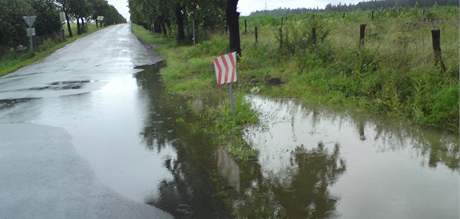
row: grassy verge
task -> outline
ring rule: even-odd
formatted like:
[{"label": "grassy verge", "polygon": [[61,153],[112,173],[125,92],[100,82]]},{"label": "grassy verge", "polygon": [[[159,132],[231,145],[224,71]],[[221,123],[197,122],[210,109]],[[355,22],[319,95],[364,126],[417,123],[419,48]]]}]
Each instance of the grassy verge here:
[{"label": "grassy verge", "polygon": [[[294,97],[308,103],[318,103],[336,106],[347,106],[399,118],[423,126],[429,126],[457,132],[459,121],[459,109],[458,105],[459,91],[458,77],[459,73],[459,61],[458,44],[459,32],[457,28],[459,11],[458,7],[435,7],[424,9],[416,8],[392,9],[380,10],[374,13],[374,20],[370,17],[371,11],[356,11],[343,13],[327,12],[287,16],[281,26],[281,17],[258,16],[245,18],[250,25],[249,32],[242,36],[243,57],[240,64],[241,80],[262,82],[250,86],[259,86],[264,94],[273,96]],[[432,28],[439,28],[442,34],[441,45],[446,71],[435,65],[431,41],[431,32]],[[362,23],[367,25],[364,48],[359,48],[359,27]],[[280,86],[267,86],[264,82],[268,78],[279,78],[285,83]],[[252,29],[256,24],[259,28],[259,42],[255,45]],[[312,28],[316,29],[316,44],[312,43]]]},{"label": "grassy verge", "polygon": [[76,25],[73,25],[72,27],[74,35],[73,37],[67,37],[64,41],[55,39],[50,39],[46,40],[38,47],[34,53],[27,52],[6,54],[0,58],[0,76],[13,72],[17,70],[22,67],[29,65],[46,57],[58,49],[59,49],[70,43],[71,43],[78,39],[96,31],[97,29],[94,24],[88,24],[87,32],[81,35],[76,35]]}]

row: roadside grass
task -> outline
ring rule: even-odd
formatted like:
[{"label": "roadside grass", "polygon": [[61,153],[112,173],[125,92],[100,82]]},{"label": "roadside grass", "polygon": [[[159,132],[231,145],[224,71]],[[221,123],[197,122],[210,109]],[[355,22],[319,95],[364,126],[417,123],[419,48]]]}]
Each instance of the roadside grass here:
[{"label": "roadside grass", "polygon": [[34,53],[29,52],[28,50],[24,52],[14,52],[7,54],[3,55],[0,59],[0,76],[13,72],[23,67],[43,59],[51,54],[55,51],[76,40],[98,30],[94,24],[88,24],[86,33],[79,35],[76,34],[76,26],[74,23],[71,27],[73,31],[73,37],[68,38],[67,27],[65,27],[66,40],[63,41],[59,39],[47,39],[36,49]]}]

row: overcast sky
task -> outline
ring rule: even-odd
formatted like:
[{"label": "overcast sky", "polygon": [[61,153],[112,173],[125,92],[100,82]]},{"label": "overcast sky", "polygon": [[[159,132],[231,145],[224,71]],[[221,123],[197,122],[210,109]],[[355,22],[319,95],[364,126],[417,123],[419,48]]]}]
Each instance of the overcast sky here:
[{"label": "overcast sky", "polygon": [[[364,0],[239,0],[238,11],[240,11],[242,15],[248,15],[252,12],[258,10],[270,9],[285,8],[317,8],[315,7],[323,8],[329,3],[335,4],[342,3],[356,3]],[[108,0],[109,3],[115,6],[120,13],[126,18],[129,19],[129,12],[127,0]]]}]

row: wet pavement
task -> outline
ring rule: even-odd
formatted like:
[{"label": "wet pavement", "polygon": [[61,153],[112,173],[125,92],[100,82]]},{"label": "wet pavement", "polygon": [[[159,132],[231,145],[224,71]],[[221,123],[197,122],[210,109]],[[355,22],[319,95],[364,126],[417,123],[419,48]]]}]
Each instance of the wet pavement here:
[{"label": "wet pavement", "polygon": [[[285,98],[279,100],[250,95],[246,98],[261,115],[260,124],[248,127],[243,135],[224,145],[207,132],[199,110],[193,109],[194,105],[215,104],[213,99],[193,100],[172,96],[165,91],[159,75],[157,65],[141,68],[157,62],[159,58],[145,49],[130,32],[127,24],[107,28],[80,40],[60,50],[42,62],[28,67],[0,79],[0,218],[132,218],[157,218],[168,217],[164,211],[177,218],[414,218],[458,218],[460,152],[457,135],[410,126],[403,122],[368,115],[313,106],[303,106]],[[228,152],[226,147],[242,142],[256,151],[257,156],[248,160],[236,160]]]},{"label": "wet pavement", "polygon": [[[142,111],[142,100],[138,100],[134,78],[135,66],[155,63],[160,59],[144,48],[131,33],[128,25],[119,25],[104,29],[81,39],[59,50],[39,63],[26,67],[0,79],[0,218],[172,218],[167,213],[147,205],[133,192],[126,195],[125,191],[139,188],[138,182],[149,184],[151,179],[149,175],[144,175],[142,169],[160,165],[156,160],[149,161],[149,156],[139,144],[135,130],[128,129],[130,124],[142,122],[129,119]],[[132,134],[136,140],[126,142],[115,137]],[[140,162],[135,165],[125,165],[133,160]],[[148,192],[141,189],[142,196]],[[129,147],[134,147],[133,151],[129,153]]]}]

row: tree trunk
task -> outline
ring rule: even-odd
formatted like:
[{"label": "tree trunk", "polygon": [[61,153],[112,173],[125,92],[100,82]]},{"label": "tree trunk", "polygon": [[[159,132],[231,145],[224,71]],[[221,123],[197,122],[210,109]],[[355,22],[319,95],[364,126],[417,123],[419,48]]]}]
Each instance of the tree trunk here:
[{"label": "tree trunk", "polygon": [[79,19],[78,16],[76,20],[77,22],[77,34],[80,35],[81,33],[81,28]]},{"label": "tree trunk", "polygon": [[82,27],[82,33],[86,32],[85,22],[83,18],[79,18],[81,19]]},{"label": "tree trunk", "polygon": [[153,28],[155,33],[161,33],[161,28],[160,23],[158,18],[156,18],[154,22],[154,28]]},{"label": "tree trunk", "polygon": [[168,31],[166,26],[164,22],[161,22],[161,24],[162,30],[165,36],[169,35],[168,34]]},{"label": "tree trunk", "polygon": [[182,13],[182,9],[179,4],[178,6],[177,4],[175,12],[176,19],[177,31],[177,42],[182,42],[185,40],[184,23],[184,16]]},{"label": "tree trunk", "polygon": [[69,33],[69,37],[72,37],[73,35],[70,24],[70,19],[66,10],[64,10],[66,20],[67,24],[68,32]]},{"label": "tree trunk", "polygon": [[227,0],[226,16],[227,20],[227,24],[229,32],[229,37],[230,49],[233,53],[233,51],[237,52],[240,57],[241,55],[240,39],[239,20],[239,14],[237,11],[238,0]]}]

